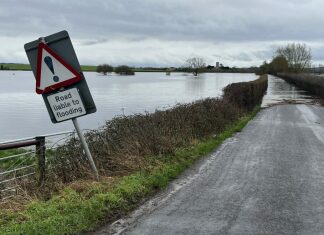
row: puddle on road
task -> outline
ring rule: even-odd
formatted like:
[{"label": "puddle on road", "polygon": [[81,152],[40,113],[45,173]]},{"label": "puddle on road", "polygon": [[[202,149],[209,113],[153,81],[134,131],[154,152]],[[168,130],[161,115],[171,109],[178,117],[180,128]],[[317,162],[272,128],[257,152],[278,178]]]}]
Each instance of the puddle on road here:
[{"label": "puddle on road", "polygon": [[275,76],[269,75],[268,76],[268,89],[266,94],[264,97],[262,102],[261,107],[269,107],[278,104],[287,104],[291,103],[296,104],[296,103],[301,104],[299,103],[308,104],[313,104],[318,103],[318,99],[313,96],[306,91],[303,90],[293,85],[288,83],[282,79]]}]

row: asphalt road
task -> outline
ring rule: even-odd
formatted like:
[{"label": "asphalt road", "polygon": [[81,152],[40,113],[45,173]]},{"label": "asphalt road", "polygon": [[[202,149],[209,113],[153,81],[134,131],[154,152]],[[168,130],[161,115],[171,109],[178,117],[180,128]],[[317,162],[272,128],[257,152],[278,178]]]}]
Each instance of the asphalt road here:
[{"label": "asphalt road", "polygon": [[106,234],[114,232],[126,234],[255,234],[324,234],[324,107],[300,104],[298,105],[279,105],[262,110],[252,122],[240,133],[225,142],[218,150],[198,164],[179,180],[174,182],[165,193],[148,202],[128,219],[119,221],[108,228],[103,229],[96,234]]}]

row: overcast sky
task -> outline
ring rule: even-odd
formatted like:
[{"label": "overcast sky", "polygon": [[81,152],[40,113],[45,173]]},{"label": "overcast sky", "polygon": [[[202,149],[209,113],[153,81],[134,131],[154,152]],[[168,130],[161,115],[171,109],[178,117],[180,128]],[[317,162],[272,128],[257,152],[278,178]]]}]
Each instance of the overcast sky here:
[{"label": "overcast sky", "polygon": [[276,48],[291,42],[304,42],[312,49],[314,64],[324,63],[324,13],[324,0],[148,0],[19,0],[0,0],[0,62],[15,62],[28,63],[23,46],[27,42],[65,29],[68,31],[81,64],[96,65],[100,63],[108,63],[114,65],[125,64],[137,66],[181,66],[187,58],[195,56],[203,57],[208,64],[213,64],[217,61],[230,66],[246,66],[259,65],[265,60],[270,60]]}]

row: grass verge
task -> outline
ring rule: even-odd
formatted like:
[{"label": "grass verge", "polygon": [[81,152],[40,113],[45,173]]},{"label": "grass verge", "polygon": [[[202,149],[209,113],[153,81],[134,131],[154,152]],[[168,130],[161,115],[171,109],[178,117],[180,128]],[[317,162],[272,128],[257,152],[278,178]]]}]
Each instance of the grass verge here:
[{"label": "grass verge", "polygon": [[[10,63],[2,63],[4,64],[0,64],[1,67],[2,65],[3,70],[14,70],[29,71],[31,70],[31,66],[28,64]],[[85,65],[81,65],[81,67],[82,71],[91,72],[95,72],[97,66]]]},{"label": "grass verge", "polygon": [[[26,159],[26,155],[25,157],[18,157],[14,159],[4,160],[5,161],[0,161],[0,170],[2,169],[6,169],[14,164],[18,164],[25,159]],[[13,155],[22,154],[22,153],[26,153],[26,150],[22,148],[17,148],[19,149],[1,150],[0,151],[0,159],[2,158],[9,157]]]},{"label": "grass verge", "polygon": [[0,153],[0,158],[11,156],[17,154],[23,153],[26,151],[23,149],[11,149],[9,150],[1,150]]},{"label": "grass verge", "polygon": [[255,116],[260,109],[259,105],[248,115],[242,118],[236,122],[219,135],[200,141],[193,146],[186,148],[179,149],[172,155],[164,155],[152,157],[148,157],[147,161],[149,166],[142,170],[127,176],[118,179],[113,184],[109,183],[105,180],[88,184],[86,188],[80,191],[76,190],[71,187],[66,188],[58,195],[47,201],[34,201],[30,203],[22,210],[16,212],[0,210],[0,234],[64,234],[72,234],[93,229],[102,221],[111,221],[127,213],[136,207],[142,200],[142,199],[151,195],[158,190],[164,188],[170,181],[178,176],[198,159],[203,156],[211,152],[225,140],[237,132],[241,131],[246,124]]}]

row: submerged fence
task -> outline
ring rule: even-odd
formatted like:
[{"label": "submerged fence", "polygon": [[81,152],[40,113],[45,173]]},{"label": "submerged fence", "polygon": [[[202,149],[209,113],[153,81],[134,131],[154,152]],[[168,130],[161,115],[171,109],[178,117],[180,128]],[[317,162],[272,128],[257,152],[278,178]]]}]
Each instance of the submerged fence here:
[{"label": "submerged fence", "polygon": [[30,183],[31,180],[41,186],[44,182],[47,174],[46,161],[46,154],[50,154],[50,152],[54,150],[65,140],[76,133],[72,131],[67,132],[63,132],[44,135],[40,136],[14,140],[0,143],[0,200],[5,200],[13,197],[20,193],[20,187],[27,179]]}]

